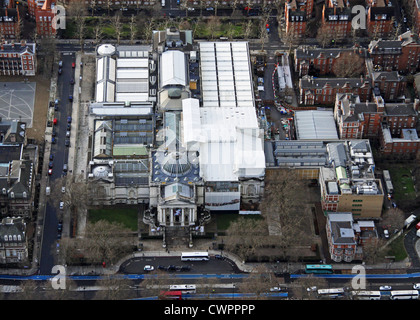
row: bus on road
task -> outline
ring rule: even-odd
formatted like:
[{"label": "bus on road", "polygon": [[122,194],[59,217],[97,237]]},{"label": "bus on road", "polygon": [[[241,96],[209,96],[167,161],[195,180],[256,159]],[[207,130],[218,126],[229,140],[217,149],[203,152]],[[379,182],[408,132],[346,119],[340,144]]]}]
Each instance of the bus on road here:
[{"label": "bus on road", "polygon": [[322,264],[316,264],[312,265],[306,265],[305,269],[305,273],[310,274],[310,273],[321,274],[332,274],[333,272],[333,270],[332,265]]},{"label": "bus on road", "polygon": [[379,291],[352,291],[351,293],[354,300],[380,300],[381,298],[381,292]]},{"label": "bus on road", "polygon": [[209,256],[208,252],[183,252],[181,255],[181,260],[184,261],[207,261],[209,260]]},{"label": "bus on road", "polygon": [[187,285],[170,285],[169,290],[170,291],[175,291],[182,292],[182,294],[196,293],[196,285],[191,285],[185,284]]},{"label": "bus on road", "polygon": [[161,291],[159,297],[159,299],[164,300],[182,300],[182,291]]},{"label": "bus on road", "polygon": [[344,295],[344,289],[342,288],[333,288],[331,289],[319,289],[317,292],[319,296],[319,297],[332,298],[336,298],[343,297]]},{"label": "bus on road", "polygon": [[397,291],[391,291],[391,297],[389,297],[393,300],[399,300],[418,299],[419,297],[419,292],[416,290],[401,290]]}]

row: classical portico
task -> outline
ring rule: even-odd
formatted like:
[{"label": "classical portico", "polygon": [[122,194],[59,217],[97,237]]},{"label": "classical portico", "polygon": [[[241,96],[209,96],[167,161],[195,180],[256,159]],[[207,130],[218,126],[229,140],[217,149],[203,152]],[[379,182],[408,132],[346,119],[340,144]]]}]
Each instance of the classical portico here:
[{"label": "classical portico", "polygon": [[167,227],[180,226],[182,227],[195,225],[197,218],[197,206],[185,206],[185,204],[180,204],[180,207],[174,204],[168,205],[158,207],[158,214],[157,220],[158,218],[159,225]]}]

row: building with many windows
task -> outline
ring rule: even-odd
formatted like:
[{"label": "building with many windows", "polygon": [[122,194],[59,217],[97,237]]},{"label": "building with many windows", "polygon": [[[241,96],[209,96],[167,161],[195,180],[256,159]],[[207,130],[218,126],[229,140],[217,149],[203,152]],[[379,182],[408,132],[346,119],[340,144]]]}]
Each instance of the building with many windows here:
[{"label": "building with many windows", "polygon": [[351,28],[352,14],[350,5],[347,0],[329,0],[323,5],[322,16],[322,31],[329,33],[331,38],[335,40],[342,40],[351,35]]},{"label": "building with many windows", "polygon": [[0,227],[0,264],[17,264],[26,262],[28,258],[28,242],[26,232],[26,224],[22,218],[11,217],[13,218],[5,218],[1,220]]},{"label": "building with many windows", "polygon": [[391,35],[394,30],[393,24],[395,20],[395,8],[390,0],[367,0],[368,7],[367,16],[367,31],[370,36],[379,37],[386,37]]},{"label": "building with many windows", "polygon": [[334,105],[337,93],[351,93],[359,95],[360,101],[364,102],[370,100],[372,89],[369,78],[317,78],[310,76],[305,76],[299,79],[299,103],[305,105]]},{"label": "building with many windows", "polygon": [[36,32],[39,37],[55,37],[56,33],[56,28],[60,21],[54,21],[54,17],[57,15],[56,0],[28,0],[28,12],[29,16],[35,20],[36,26]]},{"label": "building with many windows", "polygon": [[395,40],[388,40],[380,39],[371,41],[368,47],[369,56],[372,61],[373,66],[381,66],[383,71],[398,71],[414,73],[420,68],[420,42],[418,36],[408,30],[407,32],[403,33]]},{"label": "building with many windows", "polygon": [[0,9],[0,33],[4,39],[20,39],[20,34],[23,30],[22,31],[23,25],[23,18],[18,8],[12,8],[9,6],[8,8],[4,8]]},{"label": "building with many windows", "polygon": [[36,47],[35,43],[26,43],[26,41],[23,41],[15,43],[14,41],[8,42],[3,41],[0,45],[0,75],[4,75],[11,76],[15,75],[32,76],[36,75]]}]

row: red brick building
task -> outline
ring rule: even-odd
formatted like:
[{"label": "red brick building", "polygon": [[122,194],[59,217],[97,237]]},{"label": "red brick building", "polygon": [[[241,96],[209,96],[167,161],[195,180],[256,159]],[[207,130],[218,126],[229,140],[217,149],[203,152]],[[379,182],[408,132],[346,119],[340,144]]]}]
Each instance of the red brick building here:
[{"label": "red brick building", "polygon": [[323,75],[334,74],[334,67],[335,63],[341,59],[345,59],[347,55],[352,54],[357,54],[364,57],[366,51],[362,48],[299,48],[295,50],[294,54],[295,60],[294,62],[295,66],[295,71],[301,76],[308,75],[313,75],[314,72],[319,75]]},{"label": "red brick building", "polygon": [[389,71],[398,71],[414,73],[420,69],[420,41],[417,35],[413,34],[411,31],[407,31],[399,36],[398,40],[384,40],[382,39],[371,41],[368,47],[368,54],[371,59],[374,66],[378,65],[382,67],[382,70]]},{"label": "red brick building", "polygon": [[334,105],[337,93],[347,93],[357,95],[359,96],[361,102],[369,101],[371,94],[371,87],[369,79],[361,77],[361,78],[315,78],[308,76],[304,76],[299,81],[299,103],[305,105],[315,105],[319,104],[324,105]]},{"label": "red brick building", "polygon": [[390,36],[393,31],[393,24],[395,13],[395,8],[390,0],[367,0],[368,6],[367,17],[366,21],[368,34],[371,36],[376,36],[383,37]]},{"label": "red brick building", "polygon": [[336,100],[334,112],[334,116],[338,127],[338,131],[340,139],[350,139],[354,138],[358,139],[373,138],[377,137],[381,133],[382,125],[386,125],[390,133],[394,136],[400,136],[404,129],[415,129],[417,125],[418,119],[417,106],[412,103],[386,103],[381,96],[374,96],[374,102],[361,103],[357,96],[346,94],[338,94]]},{"label": "red brick building", "polygon": [[313,0],[307,0],[304,2],[297,2],[296,0],[292,0],[285,3],[285,11],[286,33],[289,35],[296,38],[300,38],[305,36],[307,22],[310,17],[312,13],[313,7]]},{"label": "red brick building", "polygon": [[56,0],[28,0],[28,12],[31,17],[35,19],[36,24],[36,28],[38,36],[43,37],[53,37],[56,35],[56,31],[54,23],[54,16],[55,18],[54,8],[56,4]]},{"label": "red brick building", "polygon": [[322,11],[322,25],[323,31],[328,30],[328,31],[333,39],[344,39],[351,35],[351,23],[352,17],[351,8],[348,1],[340,0],[328,0]]},{"label": "red brick building", "polygon": [[390,130],[386,124],[381,126],[380,141],[380,152],[397,157],[402,156],[410,156],[415,157],[420,149],[420,140],[415,129],[402,129],[400,135],[393,135]]},{"label": "red brick building", "polygon": [[19,75],[34,76],[36,72],[36,60],[35,43],[26,43],[24,40],[19,43],[12,42],[8,43],[3,41],[0,46],[0,75]]},{"label": "red brick building", "polygon": [[378,97],[374,102],[369,102],[361,103],[358,96],[350,94],[337,94],[334,112],[334,117],[336,121],[338,129],[338,132],[340,139],[357,139],[372,138],[377,136],[379,131],[382,119],[384,103],[382,98]]},{"label": "red brick building", "polygon": [[4,8],[0,10],[0,33],[3,39],[12,39],[19,38],[20,36],[23,21],[22,20],[19,9],[13,8]]}]

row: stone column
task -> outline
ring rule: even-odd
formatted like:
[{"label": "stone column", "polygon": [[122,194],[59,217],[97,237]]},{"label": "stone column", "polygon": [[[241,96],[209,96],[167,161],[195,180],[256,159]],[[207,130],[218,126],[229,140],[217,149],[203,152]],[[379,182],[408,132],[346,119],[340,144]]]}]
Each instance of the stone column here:
[{"label": "stone column", "polygon": [[184,221],[185,223],[185,212],[183,211],[187,210],[183,208],[182,210],[181,219],[181,226],[184,226],[185,225]]}]

